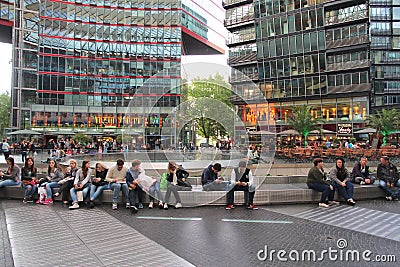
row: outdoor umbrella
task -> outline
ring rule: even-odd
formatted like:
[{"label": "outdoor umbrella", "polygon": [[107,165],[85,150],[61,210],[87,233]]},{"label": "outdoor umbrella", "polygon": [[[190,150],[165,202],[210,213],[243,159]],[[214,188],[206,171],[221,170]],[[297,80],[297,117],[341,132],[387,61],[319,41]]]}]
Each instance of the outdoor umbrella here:
[{"label": "outdoor umbrella", "polygon": [[7,134],[10,135],[41,135],[42,133],[31,130],[23,129],[25,130],[18,130]]},{"label": "outdoor umbrella", "polygon": [[354,134],[365,134],[372,133],[376,133],[376,129],[372,128],[364,128],[366,129],[359,130],[354,132]]},{"label": "outdoor umbrella", "polygon": [[296,130],[290,129],[288,130],[287,130],[277,133],[277,135],[299,135],[299,134]]},{"label": "outdoor umbrella", "polygon": [[329,130],[324,129],[323,128],[321,132],[319,129],[315,129],[317,130],[310,131],[310,133],[308,134],[316,135],[320,134],[322,131],[322,134],[335,134],[337,133]]}]

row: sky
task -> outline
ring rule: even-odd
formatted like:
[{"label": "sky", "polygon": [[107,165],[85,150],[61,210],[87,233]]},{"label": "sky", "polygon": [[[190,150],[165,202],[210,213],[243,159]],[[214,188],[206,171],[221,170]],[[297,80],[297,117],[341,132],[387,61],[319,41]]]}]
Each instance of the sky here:
[{"label": "sky", "polygon": [[12,57],[12,48],[11,44],[1,43],[0,44],[0,49],[1,53],[0,60],[0,94],[2,94],[6,92],[6,91],[11,92],[11,83],[12,65],[11,61]]},{"label": "sky", "polygon": [[[210,76],[214,76],[217,72],[222,75],[226,77],[229,75],[227,64],[227,55],[213,55],[211,56],[186,56],[182,57],[182,61],[183,77],[191,79],[198,77],[203,78],[207,78]],[[11,92],[11,86],[12,64],[11,62],[12,58],[12,48],[11,44],[0,43],[0,49],[2,56],[0,56],[0,94],[6,93],[6,91]]]}]

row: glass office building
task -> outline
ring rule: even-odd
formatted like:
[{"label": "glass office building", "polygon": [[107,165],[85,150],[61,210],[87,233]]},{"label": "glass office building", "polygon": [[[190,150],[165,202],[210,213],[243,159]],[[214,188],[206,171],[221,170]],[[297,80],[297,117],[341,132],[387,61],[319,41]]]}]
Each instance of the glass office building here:
[{"label": "glass office building", "polygon": [[185,55],[218,54],[224,53],[225,39],[220,30],[223,26],[222,20],[218,20],[218,11],[222,17],[224,11],[220,3],[210,0],[68,0],[35,0],[13,1],[1,1],[2,19],[13,22],[13,50],[12,127],[25,128],[28,122],[33,129],[52,135],[82,132],[95,135],[116,135],[124,132],[137,137],[139,144],[151,143],[156,139],[169,140],[167,146],[175,144],[175,132],[167,129],[172,127],[174,123],[166,118],[180,102],[181,90],[181,57]]},{"label": "glass office building", "polygon": [[[230,32],[229,55],[229,63],[233,67],[248,73],[250,78],[256,82],[268,103],[261,102],[248,104],[236,101],[237,111],[248,128],[253,128],[257,121],[262,128],[263,123],[279,131],[286,129],[288,119],[291,115],[291,106],[305,104],[313,107],[312,114],[315,118],[319,117],[327,121],[323,128],[334,131],[345,126],[353,131],[364,127],[367,115],[382,108],[398,108],[400,77],[396,71],[400,69],[399,50],[400,0],[347,1],[317,0],[262,0],[258,1],[238,0],[227,0],[224,4],[226,11],[225,25]],[[233,80],[232,86],[240,86],[240,81]]]}]

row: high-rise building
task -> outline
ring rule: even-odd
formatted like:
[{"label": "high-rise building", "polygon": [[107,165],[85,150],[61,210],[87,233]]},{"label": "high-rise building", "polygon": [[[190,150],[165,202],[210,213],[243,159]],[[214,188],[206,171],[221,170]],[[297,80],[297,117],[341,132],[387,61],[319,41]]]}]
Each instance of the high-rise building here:
[{"label": "high-rise building", "polygon": [[[268,102],[235,101],[237,112],[249,130],[258,122],[259,128],[273,129],[278,131],[285,130],[293,106],[306,104],[313,107],[312,115],[326,120],[325,129],[336,131],[344,136],[351,135],[354,130],[364,127],[368,115],[382,108],[399,108],[400,77],[396,71],[400,70],[399,51],[400,0],[381,0],[361,1],[345,0],[341,1],[325,0],[225,0],[223,5],[226,10],[225,24],[230,33],[228,38],[229,56],[229,65],[248,75],[258,86]],[[231,82],[234,87],[240,87],[242,81],[235,80],[233,76]]]},{"label": "high-rise building", "polygon": [[166,146],[174,145],[176,133],[172,130],[173,122],[168,116],[180,102],[181,90],[181,57],[187,55],[224,54],[225,39],[222,19],[224,12],[220,2],[213,0],[62,0],[0,0],[1,16],[7,27],[12,21],[13,31],[13,73],[11,125],[16,128],[26,128],[28,124],[34,129],[52,135],[82,132],[95,135],[114,135],[129,132],[136,138],[138,144],[152,143],[157,139],[165,141]]}]

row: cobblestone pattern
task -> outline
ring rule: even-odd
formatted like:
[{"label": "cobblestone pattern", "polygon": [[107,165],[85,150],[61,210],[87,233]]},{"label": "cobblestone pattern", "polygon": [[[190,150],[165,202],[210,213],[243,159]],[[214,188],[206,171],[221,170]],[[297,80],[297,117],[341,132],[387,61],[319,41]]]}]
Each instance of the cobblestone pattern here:
[{"label": "cobblestone pattern", "polygon": [[0,205],[0,236],[1,240],[0,245],[0,266],[11,267],[15,266],[14,265],[12,258],[11,245],[10,245],[6,222],[4,212],[2,205]]}]

